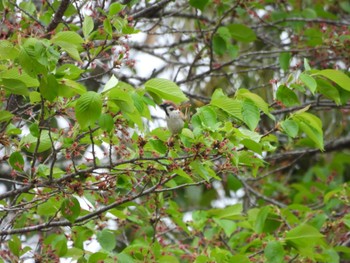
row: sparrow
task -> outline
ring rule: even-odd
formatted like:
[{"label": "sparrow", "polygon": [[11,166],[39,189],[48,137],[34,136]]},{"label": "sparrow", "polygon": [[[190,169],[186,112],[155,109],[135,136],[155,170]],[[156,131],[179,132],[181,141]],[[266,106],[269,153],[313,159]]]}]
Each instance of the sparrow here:
[{"label": "sparrow", "polygon": [[165,111],[166,117],[167,126],[170,131],[173,135],[180,133],[185,123],[185,119],[186,119],[184,115],[181,111],[178,106],[176,106],[173,102],[169,101],[165,101],[164,103],[160,104],[160,107]]}]

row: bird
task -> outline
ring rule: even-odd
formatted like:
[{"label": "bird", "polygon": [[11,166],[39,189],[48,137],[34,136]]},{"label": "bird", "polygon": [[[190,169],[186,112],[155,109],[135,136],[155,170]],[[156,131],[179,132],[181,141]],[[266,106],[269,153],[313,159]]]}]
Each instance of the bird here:
[{"label": "bird", "polygon": [[179,108],[176,104],[170,101],[166,101],[159,105],[165,112],[166,116],[167,127],[173,135],[179,134],[183,128],[185,123],[186,118]]}]

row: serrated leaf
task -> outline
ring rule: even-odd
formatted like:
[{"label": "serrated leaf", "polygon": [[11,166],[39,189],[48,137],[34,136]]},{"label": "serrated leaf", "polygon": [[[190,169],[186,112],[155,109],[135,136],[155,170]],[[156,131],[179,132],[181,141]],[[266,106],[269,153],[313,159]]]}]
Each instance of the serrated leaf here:
[{"label": "serrated leaf", "polygon": [[305,112],[301,113],[293,116],[293,120],[297,122],[299,127],[315,144],[320,150],[324,150],[323,134],[322,127],[322,123],[320,119],[316,116],[312,114]]},{"label": "serrated leaf", "polygon": [[[21,144],[28,152],[33,153],[35,152],[36,148],[38,153],[40,153],[50,149],[52,146],[51,140],[47,130],[42,130],[40,136],[40,140],[38,148],[37,148],[38,139],[39,138],[35,137],[31,134],[30,133],[23,137],[21,141]],[[51,133],[51,136],[54,141],[57,137],[57,134]]]},{"label": "serrated leaf", "polygon": [[81,209],[80,206],[79,202],[75,197],[71,197],[64,200],[61,205],[61,212],[64,218],[65,218],[72,223],[74,223],[77,218],[79,217]]},{"label": "serrated leaf", "polygon": [[290,119],[288,119],[286,120],[281,122],[280,124],[285,133],[289,136],[293,138],[295,138],[297,135],[299,130],[299,126],[298,126],[297,122],[294,121]]},{"label": "serrated leaf", "polygon": [[114,126],[114,122],[113,117],[109,114],[102,114],[99,119],[99,126],[100,126],[102,130],[104,130],[108,132],[110,132],[112,131]]},{"label": "serrated leaf", "polygon": [[5,122],[11,120],[14,115],[8,111],[4,110],[0,110],[0,122]]},{"label": "serrated leaf", "polygon": [[13,152],[10,156],[9,158],[9,162],[12,168],[15,170],[19,171],[23,171],[24,163],[24,159],[21,153],[19,152]]},{"label": "serrated leaf", "polygon": [[7,79],[3,78],[5,79],[0,80],[0,85],[2,85],[2,89],[3,88],[12,94],[27,96],[29,95],[29,91],[25,83],[20,80],[16,79]]},{"label": "serrated leaf", "polygon": [[104,29],[107,33],[107,34],[111,36],[113,33],[112,25],[111,24],[108,18],[106,18],[103,22]]},{"label": "serrated leaf", "polygon": [[180,88],[173,82],[169,80],[160,78],[155,78],[150,80],[145,83],[145,87],[146,91],[148,91],[157,95],[161,98],[167,100],[173,101],[174,103],[178,103],[189,100],[187,98]]},{"label": "serrated leaf", "polygon": [[232,37],[233,38],[238,41],[247,42],[252,42],[256,40],[256,35],[254,31],[250,28],[242,24],[231,24],[226,27],[229,29],[229,30]]},{"label": "serrated leaf", "polygon": [[284,105],[288,107],[301,104],[300,103],[299,100],[296,94],[290,89],[288,87],[284,85],[280,85],[277,90],[276,95],[276,100],[277,100],[283,103],[283,105]]},{"label": "serrated leaf", "polygon": [[209,1],[210,0],[189,0],[189,4],[193,7],[194,7],[202,11],[203,11],[205,7]]},{"label": "serrated leaf", "polygon": [[327,70],[322,70],[313,74],[313,75],[318,76],[318,75],[323,76],[332,81],[338,85],[345,90],[350,91],[350,77],[341,71],[340,70],[326,69]]},{"label": "serrated leaf", "polygon": [[317,90],[326,97],[333,100],[337,105],[340,105],[341,103],[340,93],[339,93],[338,89],[331,84],[328,80],[319,78],[317,80],[316,78],[317,84]]},{"label": "serrated leaf", "polygon": [[248,126],[250,130],[255,130],[258,124],[260,119],[260,115],[258,107],[255,104],[255,103],[250,100],[247,99],[243,101],[242,106],[242,115],[244,123]]},{"label": "serrated leaf", "polygon": [[0,60],[5,60],[9,59],[13,60],[18,57],[19,53],[19,50],[14,46],[13,45],[10,41],[4,40],[0,40]]},{"label": "serrated leaf", "polygon": [[227,237],[229,238],[232,234],[237,228],[237,227],[236,223],[232,220],[224,219],[213,218],[214,221],[223,229],[226,236]]},{"label": "serrated leaf", "polygon": [[109,16],[110,14],[112,16],[117,14],[126,6],[119,3],[115,2],[113,3],[109,6]]},{"label": "serrated leaf", "polygon": [[242,215],[243,207],[241,203],[238,203],[238,204],[227,206],[226,205],[225,209],[216,209],[218,208],[208,210],[207,212],[210,217],[222,219],[229,219],[234,220],[241,216]]},{"label": "serrated leaf", "polygon": [[102,100],[100,94],[97,93],[92,91],[89,91],[81,96],[77,101],[75,108],[76,117],[78,122],[81,126],[83,128],[85,128],[89,126],[94,126],[95,123],[99,118],[101,114],[102,106]]},{"label": "serrated leaf", "polygon": [[115,248],[116,244],[116,238],[114,234],[110,231],[106,229],[103,229],[103,230],[97,233],[97,240],[103,249],[108,250],[106,251],[111,251]]},{"label": "serrated leaf", "polygon": [[77,46],[78,46],[85,42],[84,41],[82,37],[80,35],[73,31],[63,31],[59,32],[55,35],[52,37],[51,42],[55,44],[59,45],[63,43],[66,43]]},{"label": "serrated leaf", "polygon": [[280,53],[279,59],[279,63],[282,70],[287,71],[289,68],[291,56],[291,53],[289,52],[284,52]]},{"label": "serrated leaf", "polygon": [[108,91],[117,86],[118,82],[119,82],[117,78],[116,78],[114,74],[110,77],[110,78],[106,83],[104,86],[102,93],[104,93]]},{"label": "serrated leaf", "polygon": [[270,113],[268,103],[263,100],[260,96],[246,89],[242,88],[236,91],[235,97],[239,98],[240,99],[245,98],[250,100],[255,103],[256,106],[262,111],[270,118],[275,121],[275,117]]},{"label": "serrated leaf", "polygon": [[315,79],[311,76],[307,74],[303,73],[301,73],[299,77],[299,78],[308,88],[314,95],[315,92],[317,87],[317,83]]},{"label": "serrated leaf", "polygon": [[14,255],[18,257],[20,256],[21,246],[21,242],[18,236],[17,235],[13,235],[11,239],[8,242],[8,246],[10,250]]},{"label": "serrated leaf", "polygon": [[90,34],[94,28],[94,22],[92,18],[91,17],[86,15],[84,18],[83,27],[83,34],[85,39],[89,39],[88,38]]},{"label": "serrated leaf", "polygon": [[232,116],[242,121],[243,121],[243,117],[241,112],[242,110],[242,103],[241,101],[232,99],[228,97],[224,94],[223,93],[221,89],[216,89],[213,95],[212,96],[210,104],[219,108],[226,112]]},{"label": "serrated leaf", "polygon": [[244,145],[244,146],[250,150],[255,152],[261,155],[262,153],[262,148],[261,144],[258,143],[253,140],[249,139],[243,139],[243,140],[239,142]]},{"label": "serrated leaf", "polygon": [[264,254],[266,259],[266,262],[273,263],[280,263],[284,261],[284,257],[285,253],[282,243],[277,241],[271,241],[269,242],[268,242],[264,250]]}]

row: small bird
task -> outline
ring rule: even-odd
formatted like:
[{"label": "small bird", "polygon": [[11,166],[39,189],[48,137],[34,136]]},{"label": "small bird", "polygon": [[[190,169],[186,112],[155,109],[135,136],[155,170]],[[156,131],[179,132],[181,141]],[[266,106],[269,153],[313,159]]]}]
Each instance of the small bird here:
[{"label": "small bird", "polygon": [[166,120],[168,128],[173,135],[180,133],[185,123],[185,119],[186,119],[184,115],[179,108],[173,102],[169,101],[165,101],[164,103],[160,104],[160,107],[165,111],[166,115]]}]

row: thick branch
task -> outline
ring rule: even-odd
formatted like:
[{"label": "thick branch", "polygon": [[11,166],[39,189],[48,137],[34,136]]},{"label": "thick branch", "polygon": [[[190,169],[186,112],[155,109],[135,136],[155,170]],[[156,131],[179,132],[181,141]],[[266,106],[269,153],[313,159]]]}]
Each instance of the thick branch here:
[{"label": "thick branch", "polygon": [[69,5],[70,1],[68,0],[63,0],[60,5],[55,14],[52,20],[48,26],[47,25],[46,32],[50,32],[55,29],[62,20],[62,18],[65,12]]}]

